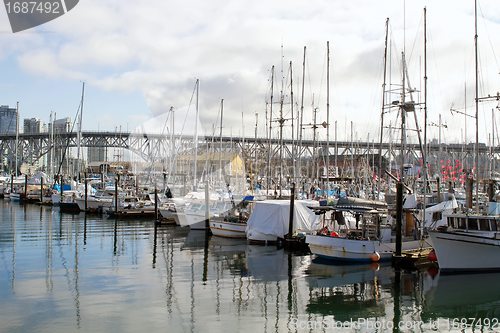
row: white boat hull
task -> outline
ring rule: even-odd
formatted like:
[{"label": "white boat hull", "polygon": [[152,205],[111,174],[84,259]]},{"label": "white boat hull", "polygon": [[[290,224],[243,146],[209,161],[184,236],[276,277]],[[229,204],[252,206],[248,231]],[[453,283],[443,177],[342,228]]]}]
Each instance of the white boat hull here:
[{"label": "white boat hull", "polygon": [[247,239],[252,243],[264,244],[271,243],[275,243],[278,241],[278,237],[274,235],[266,234],[260,232],[255,230],[249,230],[247,234]]},{"label": "white boat hull", "polygon": [[[92,197],[88,197],[87,200],[87,209],[97,209],[100,207],[102,207],[106,209],[111,207],[113,203],[113,199],[109,198],[110,199],[104,199]],[[85,198],[76,198],[75,200],[81,210],[85,210]]]},{"label": "white boat hull", "polygon": [[[391,260],[396,244],[391,242],[386,243],[376,240],[361,240],[319,235],[306,235],[306,242],[309,246],[311,253],[324,258],[342,261],[365,262],[373,262],[372,255],[376,251],[380,256],[379,261],[384,261]],[[418,240],[402,242],[402,250],[409,250],[421,248],[421,242]],[[429,244],[425,243],[423,247],[429,246]]]},{"label": "white boat hull", "polygon": [[210,223],[210,229],[213,235],[222,237],[233,238],[246,238],[246,223],[245,223],[211,220]]},{"label": "white boat hull", "polygon": [[431,239],[437,258],[439,266],[441,271],[487,271],[500,270],[500,233],[491,233],[491,237],[469,233],[451,232],[429,231],[429,235]]},{"label": "white boat hull", "polygon": [[201,215],[202,214],[198,214],[186,213],[185,215],[187,222],[187,223],[192,230],[205,230],[206,228],[206,221],[205,214]]},{"label": "white boat hull", "polygon": [[10,196],[10,200],[13,201],[20,201],[21,197],[22,196],[18,193],[11,193]]}]

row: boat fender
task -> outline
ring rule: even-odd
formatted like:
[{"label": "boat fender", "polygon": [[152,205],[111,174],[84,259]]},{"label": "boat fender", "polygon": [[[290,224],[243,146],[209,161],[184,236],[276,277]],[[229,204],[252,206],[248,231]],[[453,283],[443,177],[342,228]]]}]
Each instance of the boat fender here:
[{"label": "boat fender", "polygon": [[370,259],[375,262],[379,261],[380,259],[380,254],[377,252],[375,251],[370,255]]}]

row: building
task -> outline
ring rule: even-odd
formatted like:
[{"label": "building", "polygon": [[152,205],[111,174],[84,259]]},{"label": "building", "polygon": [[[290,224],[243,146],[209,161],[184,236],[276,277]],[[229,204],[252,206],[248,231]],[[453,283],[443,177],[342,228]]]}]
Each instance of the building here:
[{"label": "building", "polygon": [[87,161],[88,163],[95,162],[104,162],[108,161],[107,154],[107,148],[105,147],[88,147],[87,150]]},{"label": "building", "polygon": [[17,108],[11,108],[7,105],[2,105],[0,108],[0,135],[16,135],[16,129],[18,125],[19,121],[19,116]]},{"label": "building", "polygon": [[[28,158],[23,166],[22,172],[30,174],[34,174],[40,170],[45,170],[44,166],[47,164],[47,155],[43,155],[39,160],[33,160],[32,155]],[[41,119],[37,118],[33,118],[29,119],[27,117],[24,121],[24,134],[35,134],[42,133],[46,132],[46,125]]]},{"label": "building", "polygon": [[24,133],[26,134],[30,134],[45,133],[46,131],[46,125],[41,119],[37,118],[33,118],[29,119],[24,119]]},{"label": "building", "polygon": [[52,126],[54,129],[54,134],[71,132],[72,130],[72,125],[71,118],[68,117],[59,119],[53,121],[53,123],[49,123],[48,129],[50,133],[52,130]]},{"label": "building", "polygon": [[[52,151],[49,158],[52,159],[48,163],[51,167],[54,174],[61,172],[66,175],[70,170],[74,170],[74,163],[71,152],[72,152],[72,149],[65,150],[65,147],[60,147],[56,146]],[[51,134],[53,129],[54,137],[61,133],[66,133],[71,132],[72,128],[72,123],[71,118],[67,117],[65,118],[57,119],[50,123],[49,122],[48,130]]]}]

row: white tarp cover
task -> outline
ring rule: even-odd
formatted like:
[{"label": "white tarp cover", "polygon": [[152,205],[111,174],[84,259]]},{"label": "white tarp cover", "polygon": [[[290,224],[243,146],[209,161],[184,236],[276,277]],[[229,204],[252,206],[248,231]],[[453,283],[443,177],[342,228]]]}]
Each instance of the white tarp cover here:
[{"label": "white tarp cover", "polygon": [[[282,238],[288,233],[290,206],[290,200],[267,200],[256,202],[253,210],[247,222],[247,226],[246,231],[254,230],[264,234],[276,236]],[[307,206],[318,206],[320,202],[309,200],[296,200],[294,203],[294,231],[300,230],[304,232],[312,232],[321,228],[319,216],[314,214]]]},{"label": "white tarp cover", "polygon": [[457,208],[458,208],[458,204],[454,196],[451,200],[444,201],[440,203],[427,208],[426,209],[426,213],[442,212],[446,210],[451,210]]},{"label": "white tarp cover", "polygon": [[42,176],[44,178],[44,182],[47,183],[47,178],[48,178],[46,174],[42,172],[40,172],[32,178],[28,180],[28,184],[35,185],[41,184],[41,180]]}]

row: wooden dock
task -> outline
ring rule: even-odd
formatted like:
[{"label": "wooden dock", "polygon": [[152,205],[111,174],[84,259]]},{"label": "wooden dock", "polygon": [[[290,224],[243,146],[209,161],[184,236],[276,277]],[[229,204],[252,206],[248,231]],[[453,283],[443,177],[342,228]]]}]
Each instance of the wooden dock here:
[{"label": "wooden dock", "polygon": [[394,266],[399,266],[405,268],[409,268],[422,269],[431,266],[437,265],[436,262],[431,261],[428,255],[432,250],[431,246],[426,248],[423,248],[414,250],[410,250],[402,251],[401,257],[393,256],[392,262]]}]

